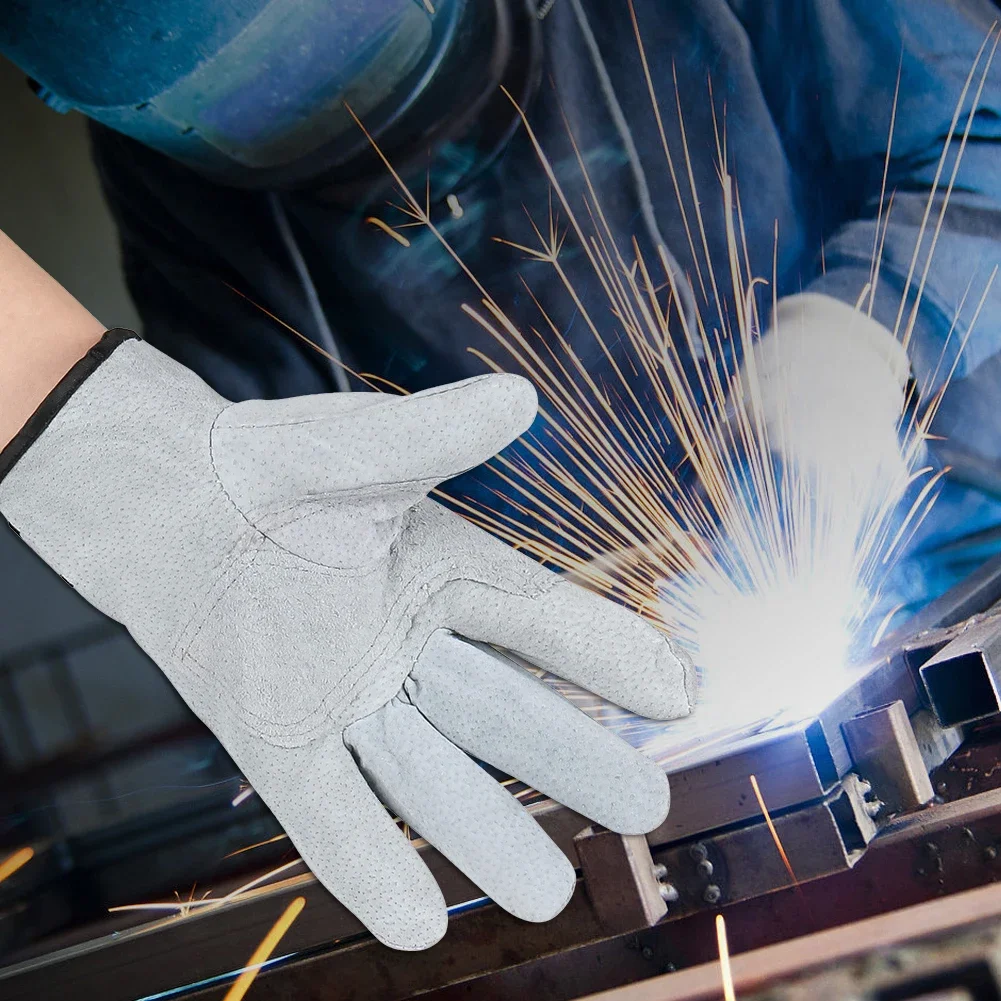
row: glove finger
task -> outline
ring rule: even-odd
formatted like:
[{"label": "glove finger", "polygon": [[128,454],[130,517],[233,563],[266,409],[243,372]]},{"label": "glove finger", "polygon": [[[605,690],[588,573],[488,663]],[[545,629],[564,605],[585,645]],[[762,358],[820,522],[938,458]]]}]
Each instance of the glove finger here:
[{"label": "glove finger", "polygon": [[392,948],[411,951],[428,948],[441,939],[447,927],[447,910],[438,884],[409,841],[363,779],[348,748],[336,737],[301,748],[282,748],[260,744],[233,755],[258,794],[270,808],[317,879],[382,942]]},{"label": "glove finger", "polygon": [[[447,626],[462,636],[510,649],[532,663],[636,713],[654,719],[672,719],[688,715],[694,706],[697,683],[695,669],[688,657],[662,633],[629,610],[563,579],[543,593],[528,597],[485,584],[468,581],[468,590],[450,611]],[[498,545],[497,558],[528,560],[525,556]]]},{"label": "glove finger", "polygon": [[521,919],[537,922],[549,920],[562,910],[573,892],[576,874],[569,861],[516,800],[468,756],[435,730],[414,706],[399,696],[380,710],[349,726],[344,736],[368,782],[386,804],[433,845],[500,906]]},{"label": "glove finger", "polygon": [[628,834],[643,834],[657,827],[667,816],[670,800],[667,777],[659,767],[528,672],[494,652],[441,630],[432,635],[404,688],[414,703],[439,732],[462,748],[609,829]]}]

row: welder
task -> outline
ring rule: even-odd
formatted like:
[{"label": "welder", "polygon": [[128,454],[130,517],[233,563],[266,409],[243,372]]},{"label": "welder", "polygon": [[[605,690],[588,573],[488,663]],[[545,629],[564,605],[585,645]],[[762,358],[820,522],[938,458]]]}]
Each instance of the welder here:
[{"label": "welder", "polygon": [[[126,625],[233,756],[316,873],[385,943],[421,949],[442,935],[446,913],[438,889],[379,801],[422,833],[501,905],[531,921],[555,915],[573,890],[573,871],[510,797],[462,752],[489,762],[615,830],[641,832],[657,826],[668,806],[662,775],[481,644],[504,647],[639,713],[666,719],[691,709],[692,668],[670,643],[623,609],[577,589],[426,499],[434,486],[469,471],[519,435],[535,418],[535,396],[523,379],[482,375],[492,344],[461,310],[470,282],[431,231],[410,228],[406,247],[368,220],[384,216],[395,188],[355,117],[426,203],[435,224],[502,308],[515,317],[558,278],[501,241],[525,243],[526,211],[546,206],[550,187],[514,105],[525,111],[566,189],[579,198],[583,158],[612,232],[628,235],[651,261],[660,247],[685,292],[716,312],[715,291],[692,287],[704,250],[689,234],[670,172],[637,53],[629,5],[582,0],[166,0],[122,6],[110,0],[20,0],[0,15],[0,45],[53,110],[87,114],[104,190],[119,226],[126,277],[143,321],[142,339],[99,323],[8,243],[1,248],[0,511],[31,546],[98,607]],[[718,191],[718,126],[725,108],[726,166],[739,186],[751,273],[772,275],[786,333],[769,357],[795,381],[799,410],[776,419],[790,452],[811,460],[836,415],[840,440],[829,461],[865,469],[892,454],[908,381],[933,395],[958,361],[938,425],[981,464],[1001,461],[1001,422],[968,419],[996,407],[1001,391],[1001,286],[988,281],[1001,256],[1001,73],[963,90],[999,12],[994,0],[634,0],[635,13],[662,108],[666,142],[698,187],[707,256],[726,274],[726,216]],[[998,538],[1001,505],[982,490],[951,480],[899,587],[905,600],[924,600],[956,574],[955,537]],[[894,332],[917,239],[943,143],[960,144],[954,113],[961,96],[959,122],[973,122],[905,353]],[[551,317],[599,381],[604,359],[569,307]],[[416,393],[407,399],[354,392],[343,366]],[[602,301],[577,248],[561,258],[586,304]],[[480,469],[456,488],[473,495],[497,485]],[[979,323],[969,332],[975,302],[966,289],[987,288]],[[888,223],[880,211],[883,191],[895,192]],[[871,288],[873,253],[881,255],[879,287]],[[872,315],[853,308],[868,290]],[[318,353],[273,318],[324,348]]]}]

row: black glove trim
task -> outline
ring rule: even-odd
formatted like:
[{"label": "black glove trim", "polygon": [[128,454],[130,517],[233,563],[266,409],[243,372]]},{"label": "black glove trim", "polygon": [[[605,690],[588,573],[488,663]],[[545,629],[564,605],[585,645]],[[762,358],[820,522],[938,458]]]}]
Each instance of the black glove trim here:
[{"label": "black glove trim", "polygon": [[20,459],[41,435],[80,386],[122,343],[140,337],[134,331],[124,328],[113,328],[106,331],[99,342],[95,345],[76,363],[50,392],[23,426],[0,453],[0,482],[4,479]]}]

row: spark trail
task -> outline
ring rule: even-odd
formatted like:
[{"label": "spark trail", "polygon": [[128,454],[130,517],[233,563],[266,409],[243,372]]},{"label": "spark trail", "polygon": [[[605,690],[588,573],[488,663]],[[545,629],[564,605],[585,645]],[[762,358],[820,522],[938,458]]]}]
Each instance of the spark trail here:
[{"label": "spark trail", "polygon": [[[603,363],[600,381],[554,318],[555,307],[529,293],[538,316],[527,328],[505,313],[434,224],[429,203],[418,200],[384,157],[401,193],[405,226],[427,227],[470,278],[481,299],[462,308],[496,341],[499,357],[475,352],[490,368],[526,374],[539,389],[543,430],[522,439],[522,453],[491,463],[502,483],[497,507],[452,497],[449,501],[469,519],[574,579],[636,610],[688,648],[700,669],[705,690],[695,726],[699,735],[745,726],[783,712],[805,715],[847,682],[847,671],[891,568],[930,509],[942,476],[923,464],[924,446],[943,391],[927,399],[913,389],[898,426],[902,462],[883,464],[866,483],[842,475],[836,464],[804,468],[792,462],[766,428],[755,348],[763,334],[759,287],[770,288],[775,309],[778,232],[774,232],[773,275],[752,275],[740,198],[726,162],[725,128],[716,129],[717,169],[726,225],[726,261],[718,268],[709,247],[679,102],[682,149],[670,149],[635,12],[631,12],[636,43],[662,147],[698,273],[688,278],[711,308],[696,309],[664,246],[646,260],[635,238],[613,231],[572,130],[565,122],[585,194],[575,200],[565,189],[527,115],[515,105],[550,187],[550,204],[541,221],[530,215],[531,242],[499,241],[552,271]],[[937,168],[908,271],[893,334],[907,347],[973,119],[1001,35],[992,28],[967,76]],[[870,277],[855,307],[870,314],[879,279],[882,246],[893,209],[884,171]],[[608,308],[591,308],[563,265],[568,242],[583,256]],[[645,725],[554,681],[593,714],[639,741]],[[958,311],[976,301],[970,334],[988,294],[989,284],[978,298],[968,287]],[[942,350],[953,357],[946,384],[963,352],[949,350],[955,326]],[[681,467],[668,462],[672,444],[684,453]],[[896,97],[886,155],[889,164]],[[690,196],[694,217],[686,210],[684,194]]]},{"label": "spark trail", "polygon": [[[683,288],[664,247],[646,260],[634,238],[612,231],[579,149],[573,145],[586,194],[581,204],[571,203],[525,113],[517,109],[550,186],[550,203],[541,222],[529,217],[535,243],[500,242],[552,270],[606,363],[610,377],[600,382],[553,318],[555,311],[526,288],[538,312],[537,324],[525,329],[506,313],[435,225],[428,189],[419,201],[355,116],[396,183],[405,223],[393,226],[371,215],[365,220],[408,249],[400,229],[425,228],[434,235],[471,282],[480,300],[463,308],[500,348],[500,359],[477,352],[489,368],[526,374],[539,389],[544,431],[522,439],[527,458],[500,456],[491,464],[502,483],[503,508],[443,497],[472,521],[599,593],[628,605],[688,648],[700,669],[704,688],[697,713],[667,725],[644,720],[556,678],[546,679],[595,718],[662,761],[700,754],[779,719],[806,715],[847,680],[854,643],[876,604],[887,574],[934,502],[940,476],[922,465],[924,447],[943,389],[919,406],[920,385],[904,409],[899,430],[903,462],[864,484],[789,463],[764,426],[761,381],[752,350],[763,335],[757,288],[771,288],[774,311],[778,231],[774,233],[772,276],[752,275],[740,199],[726,164],[724,129],[717,133],[719,192],[727,222],[725,272],[714,267],[685,133],[678,157],[670,148],[637,20],[630,4],[636,44],[664,155],[697,269],[690,282],[714,308],[703,312]],[[942,150],[909,266],[893,333],[907,347],[967,139],[978,99],[1001,37],[995,26],[985,40],[958,99],[949,134],[960,139],[950,163],[951,141]],[[112,908],[187,913],[231,903],[301,864],[297,858],[224,895]],[[871,316],[893,202],[884,168],[870,274],[856,307]],[[605,298],[604,312],[589,310],[561,260],[569,240],[581,251]],[[374,374],[350,373],[374,391],[406,392]],[[989,293],[990,283],[977,297],[968,287],[956,315],[971,296],[976,305],[967,338]],[[335,364],[343,364],[257,303],[253,304]],[[504,782],[530,809],[540,797],[514,780]],[[666,460],[673,442],[683,447],[683,468]],[[942,356],[953,356],[946,385],[963,352],[949,352],[952,330]],[[795,885],[795,873],[776,834],[774,840]],[[721,962],[726,963],[725,927],[719,918]],[[689,219],[683,196],[685,182],[696,213]],[[886,160],[889,165],[896,108],[894,100]],[[753,789],[770,824],[756,780]]]}]

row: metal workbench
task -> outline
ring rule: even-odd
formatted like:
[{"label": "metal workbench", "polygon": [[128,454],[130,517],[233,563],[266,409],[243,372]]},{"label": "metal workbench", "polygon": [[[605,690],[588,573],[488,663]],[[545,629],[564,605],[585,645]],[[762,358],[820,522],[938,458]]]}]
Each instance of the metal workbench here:
[{"label": "metal workbench", "polygon": [[[994,561],[926,609],[900,633],[885,640],[838,695],[809,719],[771,721],[755,732],[689,746],[663,762],[671,777],[673,800],[668,821],[644,839],[593,829],[583,817],[539,797],[527,798],[534,815],[579,870],[578,887],[565,913],[545,925],[524,924],[497,908],[428,844],[420,847],[451,908],[446,939],[423,954],[400,954],[381,945],[303,869],[226,903],[151,922],[134,916],[109,933],[42,942],[14,956],[0,971],[0,996],[6,1001],[92,1001],[96,984],[104,1001],[170,997],[220,999],[258,941],[293,897],[305,896],[307,905],[254,987],[255,999],[400,999],[426,993],[437,999],[529,996],[565,998],[706,961],[716,948],[709,922],[721,908],[730,918],[732,945],[741,950],[991,881],[1001,872],[1001,769],[996,764],[1001,735],[994,725],[999,708],[979,698],[993,686],[998,628],[991,609],[1001,598],[1001,561]],[[755,775],[792,869],[781,858],[750,783]],[[952,657],[963,693],[943,688],[942,680]]]}]

